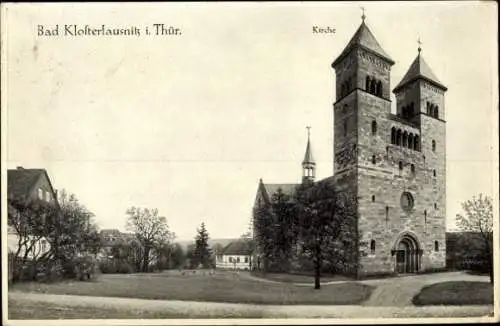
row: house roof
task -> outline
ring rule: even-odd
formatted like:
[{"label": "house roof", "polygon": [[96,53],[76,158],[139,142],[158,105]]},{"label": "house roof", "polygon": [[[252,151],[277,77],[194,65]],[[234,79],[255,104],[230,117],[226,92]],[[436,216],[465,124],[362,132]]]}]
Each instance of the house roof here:
[{"label": "house roof", "polygon": [[386,52],[382,48],[364,21],[363,21],[356,32],[347,45],[338,57],[333,63],[332,66],[334,66],[343,58],[355,48],[358,47],[362,48],[384,59],[390,63],[390,64],[394,64],[394,62]]},{"label": "house roof", "polygon": [[42,169],[29,169],[20,168],[16,169],[9,169],[7,178],[8,180],[8,196],[16,198],[26,198],[30,193],[34,185],[39,179],[43,173],[47,173]]},{"label": "house roof", "polygon": [[234,241],[227,245],[223,250],[223,255],[250,255],[252,251],[251,252],[251,247],[249,242],[240,240],[236,241]]},{"label": "house roof", "polygon": [[296,189],[299,185],[299,184],[294,183],[292,184],[263,184],[266,192],[269,197],[269,198],[280,190],[285,194],[290,196],[293,195]]},{"label": "house roof", "polygon": [[447,89],[439,80],[432,71],[429,66],[424,59],[420,52],[419,53],[398,85],[395,87],[393,92],[397,92],[406,85],[418,79],[423,79],[440,88],[446,91]]}]

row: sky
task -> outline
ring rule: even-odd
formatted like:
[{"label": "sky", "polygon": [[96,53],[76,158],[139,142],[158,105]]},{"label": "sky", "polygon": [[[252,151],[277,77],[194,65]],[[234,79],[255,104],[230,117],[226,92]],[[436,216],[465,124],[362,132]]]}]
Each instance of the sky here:
[{"label": "sky", "polygon": [[[333,174],[333,132],[334,72],[330,65],[343,49],[361,23],[361,5],[365,8],[366,22],[380,44],[396,63],[391,69],[391,88],[398,83],[417,54],[417,38],[422,40],[422,54],[434,73],[449,88],[446,94],[447,198],[446,214],[449,228],[453,230],[454,216],[461,211],[460,203],[480,193],[492,196],[499,185],[492,170],[497,166],[498,99],[497,88],[497,11],[494,2],[466,2],[383,3],[239,3],[59,4],[10,4],[2,8],[3,34],[2,146],[3,167],[45,168],[55,188],[73,192],[84,206],[93,212],[100,227],[125,230],[126,210],[132,206],[158,208],[180,240],[192,240],[200,223],[204,221],[211,238],[235,238],[247,230],[259,180],[270,183],[299,183],[307,136],[306,125],[311,126],[311,138],[319,180]],[[116,27],[138,26],[142,31],[156,23],[180,28],[183,35],[177,36],[46,37],[37,35],[37,27],[70,24]],[[331,27],[336,33],[314,34],[312,26]]]}]

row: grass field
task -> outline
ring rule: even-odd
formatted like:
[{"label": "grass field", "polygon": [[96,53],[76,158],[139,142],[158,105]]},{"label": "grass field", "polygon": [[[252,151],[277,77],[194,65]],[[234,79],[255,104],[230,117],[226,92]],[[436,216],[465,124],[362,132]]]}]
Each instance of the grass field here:
[{"label": "grass field", "polygon": [[[287,283],[307,283],[314,284],[314,276],[310,275],[293,274],[277,273],[269,273],[265,274],[251,274],[257,277],[269,280]],[[321,282],[325,283],[335,281],[351,281],[354,279],[343,276],[339,275],[339,276],[321,276]]]},{"label": "grass field", "polygon": [[269,304],[301,304],[340,305],[359,304],[369,297],[374,287],[358,283],[347,283],[324,285],[321,290],[314,290],[312,284],[310,287],[298,286],[292,284],[263,282],[250,278],[244,274],[236,274],[232,272],[218,272],[213,275],[199,273],[195,274],[183,275],[176,271],[175,272],[152,274],[102,274],[97,280],[89,282],[71,281],[50,284],[30,283],[17,284],[8,290],[29,292],[94,296],[173,300],[204,301],[242,303]]},{"label": "grass field", "polygon": [[20,319],[27,320],[32,319],[39,319],[43,320],[50,319],[151,319],[190,318],[262,318],[262,312],[255,309],[242,309],[234,311],[228,309],[222,313],[217,311],[206,311],[200,314],[190,314],[166,307],[166,308],[160,311],[156,310],[125,308],[120,309],[109,307],[94,307],[86,306],[64,305],[40,302],[22,302],[15,300],[9,300],[8,304],[9,319],[15,320]]},{"label": "grass field", "polygon": [[414,305],[470,305],[493,304],[493,285],[489,283],[484,282],[456,281],[454,282],[444,282],[430,285],[422,288],[421,292],[414,297],[412,301]]}]

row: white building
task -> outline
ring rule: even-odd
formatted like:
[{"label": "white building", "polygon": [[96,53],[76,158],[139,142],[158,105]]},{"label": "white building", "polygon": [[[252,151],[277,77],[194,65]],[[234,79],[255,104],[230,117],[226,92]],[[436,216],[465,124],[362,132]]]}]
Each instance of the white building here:
[{"label": "white building", "polygon": [[248,242],[240,240],[232,242],[223,249],[221,253],[216,255],[216,268],[219,269],[248,270],[252,269],[251,268],[251,252],[250,245]]}]

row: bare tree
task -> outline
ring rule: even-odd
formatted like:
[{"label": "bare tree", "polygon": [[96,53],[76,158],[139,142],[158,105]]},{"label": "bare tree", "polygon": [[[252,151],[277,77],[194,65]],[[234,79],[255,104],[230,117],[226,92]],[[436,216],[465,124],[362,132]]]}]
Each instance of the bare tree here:
[{"label": "bare tree", "polygon": [[479,244],[479,248],[482,257],[486,262],[490,278],[490,282],[493,283],[493,212],[492,201],[490,197],[479,194],[479,197],[474,196],[473,198],[462,203],[462,207],[465,214],[457,214],[456,217],[458,227],[463,231],[472,233],[472,238],[468,237],[468,241],[475,241]]},{"label": "bare tree", "polygon": [[134,233],[137,239],[143,248],[140,270],[147,273],[150,263],[151,255],[152,251],[157,249],[169,242],[170,233],[166,218],[163,216],[159,216],[158,210],[145,208],[131,207],[126,211],[127,217],[126,229]]}]

